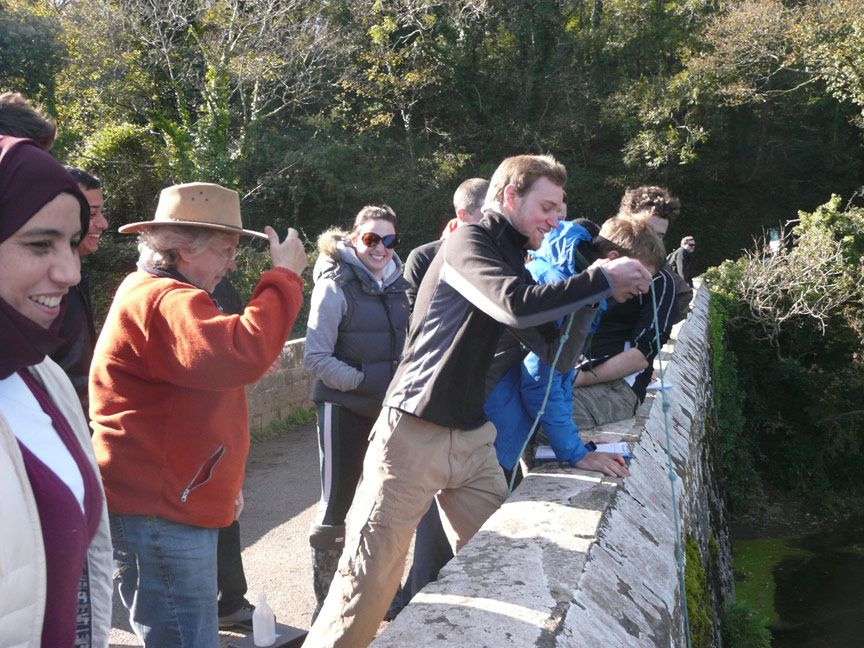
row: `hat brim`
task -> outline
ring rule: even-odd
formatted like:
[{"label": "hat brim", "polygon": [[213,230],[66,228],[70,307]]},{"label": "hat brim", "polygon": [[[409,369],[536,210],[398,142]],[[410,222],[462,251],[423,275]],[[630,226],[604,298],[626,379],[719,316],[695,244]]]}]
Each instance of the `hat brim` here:
[{"label": "hat brim", "polygon": [[175,225],[200,227],[219,230],[225,232],[268,240],[268,236],[264,233],[220,224],[207,223],[198,221],[176,220],[160,220],[158,221],[150,221],[138,222],[125,225],[118,228],[118,232],[125,234],[137,233],[149,228],[163,226]]}]

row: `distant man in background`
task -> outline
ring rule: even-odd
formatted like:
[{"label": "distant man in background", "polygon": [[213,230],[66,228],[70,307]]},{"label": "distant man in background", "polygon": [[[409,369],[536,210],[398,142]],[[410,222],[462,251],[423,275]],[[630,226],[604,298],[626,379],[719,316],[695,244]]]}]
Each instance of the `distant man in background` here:
[{"label": "distant man in background", "polygon": [[450,221],[439,239],[419,246],[410,252],[405,262],[403,275],[410,285],[406,291],[411,309],[413,309],[419,287],[431,263],[441,246],[445,238],[460,225],[479,222],[483,216],[481,210],[490,181],[480,178],[472,178],[461,183],[454,194],[453,203],[456,214],[455,218]]},{"label": "distant man in background", "polygon": [[691,236],[685,236],[681,241],[681,246],[667,257],[667,262],[672,272],[678,274],[692,289],[692,274],[690,260],[690,255],[695,251],[695,239]]},{"label": "distant man in background", "polygon": [[[69,289],[66,298],[66,309],[59,335],[65,342],[51,354],[51,358],[61,366],[70,379],[81,401],[85,414],[88,410],[88,379],[90,366],[97,337],[91,305],[89,274],[82,269],[80,283]],[[83,234],[77,249],[79,256],[83,257],[96,251],[99,247],[100,239],[108,224],[103,212],[104,202],[100,179],[83,170],[73,167],[65,167],[84,194],[90,207],[90,218],[88,231]]]}]

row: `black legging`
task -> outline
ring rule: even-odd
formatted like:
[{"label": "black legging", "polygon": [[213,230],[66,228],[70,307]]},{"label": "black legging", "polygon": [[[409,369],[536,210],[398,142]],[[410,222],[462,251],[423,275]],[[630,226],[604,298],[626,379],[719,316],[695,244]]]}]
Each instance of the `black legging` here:
[{"label": "black legging", "polygon": [[376,419],[360,415],[340,405],[326,402],[316,404],[317,427],[320,455],[321,499],[314,521],[316,525],[335,526],[343,525],[354,496],[361,473],[369,435]]}]

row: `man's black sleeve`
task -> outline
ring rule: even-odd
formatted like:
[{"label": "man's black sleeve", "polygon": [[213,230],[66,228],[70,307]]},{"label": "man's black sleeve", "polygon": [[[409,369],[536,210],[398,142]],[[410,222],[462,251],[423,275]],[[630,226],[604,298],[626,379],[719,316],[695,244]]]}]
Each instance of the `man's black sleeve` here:
[{"label": "man's black sleeve", "polygon": [[444,258],[440,276],[473,305],[500,323],[515,329],[523,329],[552,321],[611,296],[612,288],[603,270],[597,266],[557,283],[538,285],[528,282],[508,264],[499,251],[480,228],[465,227],[455,230],[443,250]]},{"label": "man's black sleeve", "polygon": [[[641,307],[632,332],[631,341],[632,346],[639,349],[650,363],[659,351],[657,347],[657,338],[654,321],[654,303],[651,292],[636,298],[641,300]],[[659,272],[652,280],[652,289],[657,303],[657,320],[661,337],[661,344],[663,338],[668,336],[668,332],[672,325],[675,311],[675,294],[674,281],[672,275],[664,269]]]},{"label": "man's black sleeve", "polygon": [[406,288],[406,293],[409,303],[409,309],[413,311],[418,291],[422,281],[431,263],[441,246],[443,242],[439,240],[419,246],[410,252],[404,264],[403,275],[410,287]]}]

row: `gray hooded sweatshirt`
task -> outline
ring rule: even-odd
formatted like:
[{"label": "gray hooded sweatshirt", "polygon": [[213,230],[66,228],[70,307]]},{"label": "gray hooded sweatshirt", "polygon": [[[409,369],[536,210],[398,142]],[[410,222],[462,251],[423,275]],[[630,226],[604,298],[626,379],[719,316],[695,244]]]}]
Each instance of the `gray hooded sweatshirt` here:
[{"label": "gray hooded sweatshirt", "polygon": [[346,233],[331,229],[319,237],[319,256],[313,271],[314,285],[307,328],[304,363],[306,370],[315,376],[311,394],[313,402],[333,402],[365,416],[376,417],[381,409],[384,395],[401,357],[408,323],[409,310],[405,290],[409,284],[401,276],[402,264],[395,254],[384,270],[382,283],[378,282],[357,257]]}]

